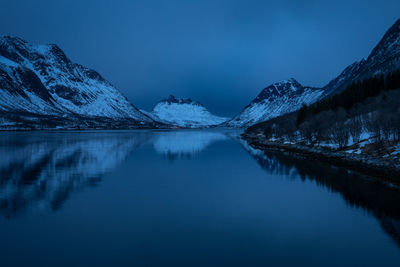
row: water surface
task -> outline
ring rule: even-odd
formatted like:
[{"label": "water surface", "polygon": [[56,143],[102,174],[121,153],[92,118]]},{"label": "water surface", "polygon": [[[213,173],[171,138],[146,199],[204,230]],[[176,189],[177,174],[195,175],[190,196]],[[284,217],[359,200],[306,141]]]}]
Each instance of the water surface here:
[{"label": "water surface", "polygon": [[398,189],[330,165],[308,161],[285,154],[264,153],[250,148],[238,136],[236,131],[112,131],[52,133],[38,132],[0,133],[0,266],[286,266],[290,265],[317,266],[400,266],[400,193]]}]

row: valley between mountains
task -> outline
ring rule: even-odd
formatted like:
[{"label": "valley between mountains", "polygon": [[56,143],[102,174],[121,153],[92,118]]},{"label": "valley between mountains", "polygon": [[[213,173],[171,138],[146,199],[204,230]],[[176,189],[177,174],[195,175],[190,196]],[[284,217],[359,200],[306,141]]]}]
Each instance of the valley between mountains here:
[{"label": "valley between mountains", "polygon": [[381,75],[385,75],[400,69],[400,19],[387,32],[368,57],[350,65],[337,77],[333,78],[326,86],[319,88],[302,85],[293,78],[270,85],[261,91],[257,97],[232,118],[224,118],[211,113],[201,103],[188,99],[171,96],[156,103],[152,111],[144,111],[134,105],[114,86],[95,71],[70,60],[60,47],[54,44],[40,45],[30,43],[20,38],[7,36],[0,37],[0,128],[4,130],[76,129],[129,129],[152,128],[195,128],[218,127],[244,128],[300,110],[302,106],[312,104],[342,92],[354,82]]},{"label": "valley between mountains", "polygon": [[[225,118],[212,114],[201,103],[188,99],[171,96],[155,104],[153,110],[147,111],[141,110],[128,101],[117,88],[107,81],[97,72],[71,61],[57,45],[38,45],[29,43],[21,38],[6,36],[0,38],[0,128],[5,129],[105,129],[109,128],[124,129],[147,128],[199,128],[219,126],[241,128],[299,109],[303,103],[310,104],[321,98],[327,90],[303,86],[294,79],[284,81],[271,85],[266,88],[234,118]],[[329,90],[343,85],[344,81],[329,86]]]}]

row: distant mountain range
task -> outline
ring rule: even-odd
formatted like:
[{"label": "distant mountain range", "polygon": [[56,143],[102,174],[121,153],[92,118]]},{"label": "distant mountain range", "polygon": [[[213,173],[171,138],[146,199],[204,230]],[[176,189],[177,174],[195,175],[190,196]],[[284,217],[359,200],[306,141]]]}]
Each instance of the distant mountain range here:
[{"label": "distant mountain range", "polygon": [[6,129],[81,128],[134,128],[175,127],[198,128],[218,125],[230,127],[245,127],[297,110],[304,104],[311,104],[325,97],[342,91],[354,81],[361,80],[371,76],[389,73],[400,68],[400,19],[387,32],[368,57],[347,67],[342,73],[321,89],[302,85],[294,79],[275,83],[262,90],[260,94],[236,116],[229,120],[212,114],[200,103],[187,99],[179,99],[172,96],[158,103],[151,112],[141,111],[129,102],[114,86],[95,71],[70,61],[61,49],[56,45],[34,45],[16,37],[0,37],[0,128]]}]

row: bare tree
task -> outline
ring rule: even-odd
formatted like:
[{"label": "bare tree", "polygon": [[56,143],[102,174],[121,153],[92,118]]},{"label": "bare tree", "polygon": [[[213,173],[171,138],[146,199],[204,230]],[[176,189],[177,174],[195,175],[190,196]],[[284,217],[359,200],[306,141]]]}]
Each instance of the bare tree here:
[{"label": "bare tree", "polygon": [[313,132],[314,130],[310,122],[308,120],[300,125],[299,130],[303,138],[305,139],[310,143],[314,142],[313,141]]},{"label": "bare tree", "polygon": [[367,127],[368,131],[374,133],[376,141],[377,142],[379,143],[383,141],[382,136],[382,125],[379,120],[380,119],[379,112],[374,112],[368,116]]},{"label": "bare tree", "polygon": [[360,137],[362,132],[362,121],[360,116],[356,116],[356,117],[351,118],[348,124],[348,126],[349,132],[352,138],[354,143],[358,143],[360,141]]},{"label": "bare tree", "polygon": [[340,148],[342,148],[346,146],[348,142],[349,136],[349,132],[348,130],[343,123],[337,122],[331,128],[331,136],[334,143],[338,144]]}]

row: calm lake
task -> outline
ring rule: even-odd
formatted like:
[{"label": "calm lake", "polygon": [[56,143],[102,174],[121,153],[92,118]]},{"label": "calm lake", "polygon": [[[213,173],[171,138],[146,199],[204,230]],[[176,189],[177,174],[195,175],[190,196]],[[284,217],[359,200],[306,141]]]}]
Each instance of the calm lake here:
[{"label": "calm lake", "polygon": [[0,133],[0,266],[269,266],[400,266],[400,190],[345,170],[321,163],[308,161],[286,154],[266,154],[248,147],[236,131],[189,130],[185,131],[104,131],[82,132],[20,132]]}]

